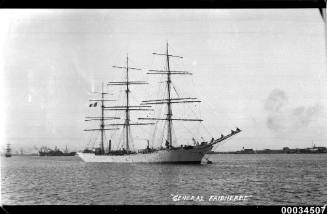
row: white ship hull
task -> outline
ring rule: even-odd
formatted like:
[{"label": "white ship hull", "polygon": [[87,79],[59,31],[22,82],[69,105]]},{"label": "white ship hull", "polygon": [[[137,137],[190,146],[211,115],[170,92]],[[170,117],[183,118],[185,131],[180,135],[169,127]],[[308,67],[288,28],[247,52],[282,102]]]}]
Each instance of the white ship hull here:
[{"label": "white ship hull", "polygon": [[76,153],[83,161],[88,162],[96,162],[119,163],[197,163],[199,164],[206,153],[212,149],[212,145],[207,145],[205,146],[201,146],[195,147],[191,149],[185,149],[181,148],[174,150],[160,150],[150,153],[143,154],[141,153],[132,154],[124,155],[96,155],[93,153]]}]

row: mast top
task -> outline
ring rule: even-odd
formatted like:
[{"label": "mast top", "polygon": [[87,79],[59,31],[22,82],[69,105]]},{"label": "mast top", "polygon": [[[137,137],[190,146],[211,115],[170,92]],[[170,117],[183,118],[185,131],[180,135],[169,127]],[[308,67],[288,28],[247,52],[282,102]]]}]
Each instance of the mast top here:
[{"label": "mast top", "polygon": [[167,85],[166,90],[167,88],[167,97],[166,97],[162,99],[154,99],[146,100],[141,103],[141,105],[151,105],[162,104],[167,105],[167,109],[166,118],[140,118],[138,119],[145,120],[166,120],[168,123],[167,129],[167,133],[166,146],[169,148],[173,147],[172,146],[172,132],[173,126],[172,122],[175,121],[196,121],[200,122],[203,120],[199,119],[174,118],[173,117],[172,108],[172,104],[179,103],[189,103],[202,102],[193,98],[189,97],[185,98],[173,98],[171,92],[171,86],[172,82],[171,79],[171,75],[188,75],[192,74],[192,73],[185,71],[179,71],[171,70],[169,61],[170,57],[178,58],[182,59],[183,57],[181,56],[173,55],[169,53],[169,45],[167,40],[166,45],[166,53],[157,53],[155,52],[151,54],[167,57],[166,58],[166,65],[167,65],[165,70],[147,70],[150,71],[146,74],[156,74],[167,75],[167,81],[165,81]]}]

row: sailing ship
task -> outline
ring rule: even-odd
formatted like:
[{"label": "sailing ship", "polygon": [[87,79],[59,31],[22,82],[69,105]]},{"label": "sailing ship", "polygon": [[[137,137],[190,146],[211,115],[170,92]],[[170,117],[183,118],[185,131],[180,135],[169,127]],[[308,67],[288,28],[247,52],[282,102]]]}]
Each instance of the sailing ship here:
[{"label": "sailing ship", "polygon": [[7,144],[6,153],[5,152],[5,157],[11,157],[12,156],[11,151],[10,144]]},{"label": "sailing ship", "polygon": [[[118,106],[104,106],[105,101],[114,101],[103,97],[109,93],[104,92],[103,82],[101,92],[94,92],[101,95],[101,99],[92,99],[91,102],[97,102],[89,105],[95,107],[100,101],[101,117],[86,117],[86,121],[100,121],[100,127],[95,129],[85,129],[85,131],[100,131],[101,135],[100,146],[94,150],[86,149],[82,152],[76,153],[84,162],[101,162],[124,163],[191,163],[200,164],[205,155],[212,150],[213,146],[241,132],[239,128],[226,135],[222,135],[218,138],[212,138],[211,141],[198,142],[193,138],[193,145],[179,146],[173,141],[173,121],[179,121],[200,122],[204,120],[193,118],[177,118],[173,117],[173,104],[184,104],[198,102],[202,102],[196,98],[186,97],[172,97],[172,75],[187,75],[191,74],[190,72],[173,70],[170,69],[170,58],[183,58],[183,57],[170,54],[167,43],[165,53],[152,53],[155,55],[165,57],[165,70],[148,70],[147,74],[152,75],[166,75],[165,81],[166,87],[165,91],[166,97],[160,99],[144,100],[138,105],[130,105],[130,86],[135,85],[143,85],[148,83],[144,81],[133,81],[129,79],[129,72],[132,70],[141,70],[141,69],[129,66],[129,59],[127,54],[126,66],[113,66],[113,68],[121,69],[126,72],[126,77],[125,81],[119,82],[109,82],[108,85],[113,86],[121,86],[125,87],[125,104]],[[156,148],[150,148],[148,141],[146,149],[136,151],[131,149],[130,142],[131,141],[130,130],[130,126],[154,125],[155,123],[149,121],[165,121],[167,126],[165,134],[165,146],[161,146]],[[151,117],[139,117],[138,120],[146,120],[150,122],[131,122],[130,115],[130,111],[153,111],[152,105],[166,105],[166,116],[161,118]],[[104,135],[105,131],[112,131],[119,130],[118,126],[122,126],[124,137],[123,148],[116,150],[112,150],[111,145],[111,140],[109,140],[108,150],[105,152],[104,143]],[[104,115],[105,110],[118,111],[125,111],[124,123],[117,123],[105,124],[105,121],[120,119],[120,117],[109,117]]]}]

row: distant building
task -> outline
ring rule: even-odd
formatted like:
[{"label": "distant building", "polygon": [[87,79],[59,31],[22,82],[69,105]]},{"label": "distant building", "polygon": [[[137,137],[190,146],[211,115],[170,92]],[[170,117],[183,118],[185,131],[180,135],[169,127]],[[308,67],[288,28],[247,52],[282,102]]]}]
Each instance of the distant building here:
[{"label": "distant building", "polygon": [[288,147],[283,147],[283,150],[281,150],[285,153],[291,153],[291,149]]},{"label": "distant building", "polygon": [[325,147],[315,147],[319,150],[317,151],[320,152],[327,153],[327,148]]},{"label": "distant building", "polygon": [[244,146],[242,150],[243,151],[241,151],[238,153],[245,154],[253,154],[256,152],[252,149],[244,149]]},{"label": "distant building", "polygon": [[271,150],[269,149],[264,149],[263,152],[265,154],[270,154],[271,152]]}]

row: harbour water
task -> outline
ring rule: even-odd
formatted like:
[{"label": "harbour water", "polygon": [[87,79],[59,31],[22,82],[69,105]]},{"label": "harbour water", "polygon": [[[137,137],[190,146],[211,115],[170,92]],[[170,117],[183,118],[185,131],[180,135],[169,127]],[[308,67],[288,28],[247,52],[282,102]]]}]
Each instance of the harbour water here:
[{"label": "harbour water", "polygon": [[[77,157],[49,157],[27,156],[14,156],[10,158],[1,157],[1,194],[2,204],[11,205],[81,205],[146,204],[184,204],[215,205],[321,205],[327,204],[327,154],[321,154],[238,154],[220,154],[207,156],[214,164],[192,165],[146,164],[136,164],[84,163]],[[222,196],[241,196],[247,196],[247,200],[208,200],[214,196],[218,198]],[[197,198],[202,200],[191,200]]]}]

